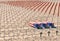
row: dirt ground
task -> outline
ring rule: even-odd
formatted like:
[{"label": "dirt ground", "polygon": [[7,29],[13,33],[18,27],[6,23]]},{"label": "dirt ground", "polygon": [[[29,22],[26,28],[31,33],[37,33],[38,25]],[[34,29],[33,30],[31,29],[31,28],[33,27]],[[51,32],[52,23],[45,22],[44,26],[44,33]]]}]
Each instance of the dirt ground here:
[{"label": "dirt ground", "polygon": [[[60,3],[58,2],[50,2],[36,1],[14,1],[16,2],[12,1],[8,1],[10,2],[0,2],[0,41],[59,41],[60,39]],[[30,24],[28,23],[32,21],[33,22],[34,21],[37,20],[41,22],[53,22],[56,27],[57,28],[52,29],[54,28],[48,29],[38,29],[31,27],[27,24]],[[48,31],[50,31],[49,37],[48,35]],[[40,34],[42,31],[42,35]],[[56,32],[57,31],[59,32]]]}]

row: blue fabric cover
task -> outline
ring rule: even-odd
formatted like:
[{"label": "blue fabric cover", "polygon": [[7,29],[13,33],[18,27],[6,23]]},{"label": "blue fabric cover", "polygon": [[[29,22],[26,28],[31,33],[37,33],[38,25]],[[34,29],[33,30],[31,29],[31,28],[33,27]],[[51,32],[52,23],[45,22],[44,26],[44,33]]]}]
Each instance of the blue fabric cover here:
[{"label": "blue fabric cover", "polygon": [[34,26],[32,27],[39,29],[48,28],[52,27],[50,28],[56,28],[54,25],[54,23],[39,23],[41,24],[36,23],[32,25]]},{"label": "blue fabric cover", "polygon": [[34,28],[40,29],[44,29],[39,25],[41,24],[33,24],[34,26]]},{"label": "blue fabric cover", "polygon": [[54,25],[54,23],[47,23],[48,26],[52,28],[56,28]]}]

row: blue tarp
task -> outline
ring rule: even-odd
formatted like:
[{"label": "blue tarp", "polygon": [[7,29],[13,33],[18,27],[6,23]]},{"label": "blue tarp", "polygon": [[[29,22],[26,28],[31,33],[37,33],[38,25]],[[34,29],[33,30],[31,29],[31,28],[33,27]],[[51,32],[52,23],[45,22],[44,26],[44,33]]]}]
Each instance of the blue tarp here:
[{"label": "blue tarp", "polygon": [[49,28],[56,28],[53,23],[42,23],[38,24],[36,23],[32,25],[34,26],[33,27],[38,29]]},{"label": "blue tarp", "polygon": [[43,29],[43,26],[42,28],[40,24],[33,24],[34,26],[34,28],[41,29]]},{"label": "blue tarp", "polygon": [[54,23],[47,23],[48,26],[52,28],[56,28],[54,25]]}]

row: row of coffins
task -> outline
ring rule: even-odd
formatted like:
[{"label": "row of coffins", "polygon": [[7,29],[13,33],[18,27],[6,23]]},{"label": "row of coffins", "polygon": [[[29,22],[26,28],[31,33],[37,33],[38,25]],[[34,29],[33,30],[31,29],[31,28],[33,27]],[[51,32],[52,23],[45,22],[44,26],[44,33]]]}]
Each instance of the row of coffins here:
[{"label": "row of coffins", "polygon": [[57,27],[53,24],[55,23],[49,22],[45,23],[35,23],[31,24],[34,26],[31,26],[38,29],[42,29],[46,28],[47,29],[51,28],[55,28]]}]

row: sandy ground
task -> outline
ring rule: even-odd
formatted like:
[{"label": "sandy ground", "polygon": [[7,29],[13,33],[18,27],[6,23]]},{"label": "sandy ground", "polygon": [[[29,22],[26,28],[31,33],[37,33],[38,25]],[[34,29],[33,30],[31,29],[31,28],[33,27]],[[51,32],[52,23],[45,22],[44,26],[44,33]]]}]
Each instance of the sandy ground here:
[{"label": "sandy ground", "polygon": [[[31,2],[33,1],[25,2],[19,1],[21,2],[16,1],[18,2],[1,2],[0,5],[0,41],[59,41],[60,39],[59,40],[60,36],[60,28],[59,29],[60,23],[60,11],[59,13],[60,9],[58,1],[57,3],[51,2],[41,2],[37,1]],[[55,29],[51,29],[53,28],[49,29],[39,29],[39,30],[29,26],[28,24],[30,21],[34,21],[37,20],[41,22],[47,22],[45,21],[52,22],[53,22],[57,28]],[[47,32],[50,31],[51,32],[49,37]],[[59,31],[58,34],[59,35],[56,35],[56,31]],[[43,33],[41,37],[40,35],[40,31],[41,32]]]}]

